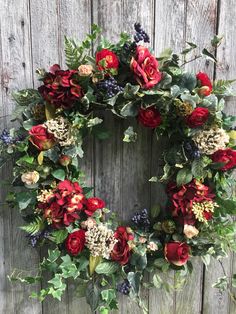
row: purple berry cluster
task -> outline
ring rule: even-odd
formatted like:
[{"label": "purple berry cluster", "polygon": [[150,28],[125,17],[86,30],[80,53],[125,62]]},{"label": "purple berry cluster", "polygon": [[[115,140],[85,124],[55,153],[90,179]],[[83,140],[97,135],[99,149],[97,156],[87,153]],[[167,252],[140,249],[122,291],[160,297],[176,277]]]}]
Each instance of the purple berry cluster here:
[{"label": "purple berry cluster", "polygon": [[118,92],[123,91],[123,87],[119,86],[117,82],[113,77],[109,77],[109,78],[99,82],[97,85],[98,90],[105,92],[106,98],[110,98],[116,95]]},{"label": "purple berry cluster", "polygon": [[0,140],[6,145],[9,145],[14,143],[15,141],[15,139],[11,136],[9,131],[7,129],[3,129],[3,130],[0,136]]},{"label": "purple berry cluster", "polygon": [[36,247],[36,246],[40,240],[45,239],[49,236],[50,233],[46,230],[42,231],[44,232],[37,232],[36,234],[32,235],[27,235],[27,236],[29,239],[29,241],[32,247]]},{"label": "purple berry cluster", "polygon": [[127,279],[125,280],[121,283],[117,285],[117,291],[125,295],[128,295],[130,291],[131,287],[131,286],[128,280]]},{"label": "purple berry cluster", "polygon": [[148,35],[143,29],[144,28],[142,28],[140,23],[135,23],[134,26],[136,32],[134,36],[134,41],[137,43],[141,41],[145,41],[143,42],[148,43],[150,42],[150,39]]},{"label": "purple berry cluster", "polygon": [[146,229],[147,228],[150,226],[150,222],[147,209],[143,209],[142,211],[138,212],[137,211],[131,219],[132,222],[139,227],[142,228]]},{"label": "purple berry cluster", "polygon": [[187,158],[190,159],[200,158],[201,155],[199,150],[196,145],[193,141],[186,141],[183,146],[184,148],[185,153]]}]

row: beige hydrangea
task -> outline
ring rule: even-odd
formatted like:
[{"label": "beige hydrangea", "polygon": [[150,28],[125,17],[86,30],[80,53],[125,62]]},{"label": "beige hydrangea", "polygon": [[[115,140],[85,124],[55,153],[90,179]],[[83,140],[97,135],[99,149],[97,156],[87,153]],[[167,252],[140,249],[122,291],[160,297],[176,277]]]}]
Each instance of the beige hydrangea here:
[{"label": "beige hydrangea", "polygon": [[196,133],[193,137],[193,140],[196,144],[201,153],[208,155],[212,155],[215,152],[220,149],[224,149],[229,141],[229,137],[225,130],[221,128],[211,128],[213,129],[205,130]]},{"label": "beige hydrangea", "polygon": [[37,196],[37,200],[42,203],[46,203],[53,195],[53,194],[52,190],[42,189],[44,190],[41,190],[39,195]]},{"label": "beige hydrangea", "polygon": [[39,177],[40,177],[38,172],[36,171],[31,171],[33,172],[29,172],[22,174],[21,178],[22,182],[23,182],[27,185],[32,185],[37,183],[39,179]]},{"label": "beige hydrangea", "polygon": [[93,226],[90,229],[88,225],[88,229],[85,234],[86,244],[87,248],[89,249],[92,256],[100,256],[104,258],[109,259],[111,253],[117,241],[114,236],[114,234],[112,230],[108,229],[106,225],[102,224],[101,224]]},{"label": "beige hydrangea", "polygon": [[45,122],[45,125],[50,133],[52,133],[57,140],[61,146],[69,146],[75,143],[75,139],[72,133],[72,128],[70,124],[65,118],[61,117],[56,117],[58,118],[47,120],[49,121]]}]

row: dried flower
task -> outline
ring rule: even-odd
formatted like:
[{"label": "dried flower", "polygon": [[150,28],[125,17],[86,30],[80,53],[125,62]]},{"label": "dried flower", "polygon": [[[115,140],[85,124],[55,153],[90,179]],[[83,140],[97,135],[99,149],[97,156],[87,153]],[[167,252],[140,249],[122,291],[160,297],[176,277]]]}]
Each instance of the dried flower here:
[{"label": "dried flower", "polygon": [[185,117],[191,114],[193,110],[193,108],[191,104],[187,102],[182,102],[181,100],[177,99],[176,99],[174,103],[176,110],[177,115],[181,117]]},{"label": "dried flower", "polygon": [[37,196],[37,200],[42,203],[47,203],[52,196],[53,198],[53,192],[54,191],[45,189],[40,191],[40,195]]},{"label": "dried flower", "polygon": [[191,225],[185,224],[184,227],[184,231],[183,231],[186,237],[190,239],[198,235],[199,231],[197,228]]},{"label": "dried flower", "polygon": [[81,76],[90,76],[92,74],[93,70],[93,66],[88,64],[84,65],[80,65],[78,68],[78,74]]},{"label": "dried flower", "polygon": [[33,172],[29,172],[22,174],[21,178],[22,182],[23,182],[27,185],[32,185],[38,182],[39,178],[40,177],[38,172],[36,171],[31,171]]},{"label": "dried flower", "polygon": [[216,128],[216,127],[209,130],[204,130],[200,132],[197,132],[193,137],[193,139],[201,153],[208,155],[212,155],[215,152],[220,149],[224,149],[229,141],[229,137],[225,130],[221,128]]},{"label": "dried flower", "polygon": [[108,229],[106,225],[103,224],[99,224],[92,227],[93,228],[88,228],[87,232],[85,234],[86,241],[86,245],[90,251],[92,256],[101,256],[104,258],[109,259],[111,253],[117,241],[114,236],[114,234],[112,230]]},{"label": "dried flower", "polygon": [[206,222],[212,218],[212,215],[214,211],[214,208],[219,206],[214,202],[212,201],[205,201],[200,203],[196,202],[193,202],[192,207],[192,211],[198,221],[206,223]]},{"label": "dried flower", "polygon": [[97,223],[96,224],[96,220],[91,217],[88,217],[90,218],[86,218],[88,219],[82,222],[81,223],[81,228],[85,229],[89,228],[93,228]]},{"label": "dried flower", "polygon": [[53,134],[54,136],[58,141],[61,146],[68,146],[74,144],[75,140],[75,139],[72,133],[72,128],[68,121],[62,117],[57,117],[57,118],[46,121],[45,124],[49,132]]}]

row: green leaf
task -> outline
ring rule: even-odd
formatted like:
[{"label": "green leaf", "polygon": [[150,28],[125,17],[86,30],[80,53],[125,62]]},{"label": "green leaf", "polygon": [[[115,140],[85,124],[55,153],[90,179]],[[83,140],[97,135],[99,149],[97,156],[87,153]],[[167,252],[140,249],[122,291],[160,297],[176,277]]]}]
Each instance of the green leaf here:
[{"label": "green leaf", "polygon": [[66,178],[65,177],[66,174],[64,169],[56,169],[58,170],[54,170],[52,173],[52,176],[57,179],[61,181],[62,181]]},{"label": "green leaf", "polygon": [[51,263],[55,262],[59,257],[61,253],[57,247],[56,249],[52,250],[48,250],[48,254],[47,261]]},{"label": "green leaf", "polygon": [[88,120],[87,124],[87,128],[88,126],[89,128],[102,123],[103,121],[104,120],[97,117],[94,118],[89,120]]},{"label": "green leaf", "polygon": [[24,106],[28,106],[32,104],[36,104],[42,102],[42,98],[38,90],[30,89],[23,89],[25,90],[16,91],[12,93],[12,96],[13,98],[19,105]]},{"label": "green leaf", "polygon": [[157,218],[159,215],[161,211],[160,205],[158,204],[157,204],[151,207],[151,217],[153,218]]},{"label": "green leaf", "polygon": [[33,205],[34,204],[36,200],[35,195],[36,194],[31,192],[33,191],[29,192],[18,192],[16,195],[16,200],[18,203],[18,207],[19,205],[20,210],[24,210],[25,209],[31,204]]},{"label": "green leaf", "polygon": [[190,169],[186,168],[184,168],[178,171],[176,179],[177,185],[178,186],[184,185],[190,182],[191,182],[191,181],[193,177]]},{"label": "green leaf", "polygon": [[224,276],[219,278],[218,277],[217,282],[216,282],[211,286],[218,289],[221,291],[225,291],[226,290],[228,286],[227,278],[228,277]]},{"label": "green leaf", "polygon": [[124,93],[123,95],[125,99],[131,99],[135,98],[135,96],[138,92],[140,88],[140,86],[138,85],[132,85],[129,83],[128,82],[125,86],[123,93]]},{"label": "green leaf", "polygon": [[89,260],[89,271],[90,275],[92,275],[99,264],[101,262],[102,258],[101,256],[94,256],[90,255]]},{"label": "green leaf", "polygon": [[86,299],[88,304],[90,305],[92,312],[96,311],[97,308],[99,304],[99,296],[100,292],[97,286],[97,285],[92,282],[89,282],[87,286],[86,293]]},{"label": "green leaf", "polygon": [[209,59],[214,62],[217,62],[217,60],[214,55],[205,48],[202,50],[202,54],[204,55]]},{"label": "green leaf", "polygon": [[223,38],[223,36],[215,35],[214,35],[213,39],[211,41],[211,45],[216,48],[217,47],[218,47],[221,42]]},{"label": "green leaf", "polygon": [[136,142],[137,138],[137,133],[135,132],[134,131],[132,126],[130,126],[124,131],[124,135],[123,142],[128,142],[128,143],[132,142]]},{"label": "green leaf", "polygon": [[145,269],[147,265],[147,258],[146,254],[142,255],[135,253],[133,253],[130,260],[131,265],[133,265],[137,268],[136,269],[141,271]]},{"label": "green leaf", "polygon": [[60,153],[60,149],[56,146],[54,146],[54,147],[46,151],[44,151],[44,156],[48,158],[55,163],[58,161]]},{"label": "green leaf", "polygon": [[22,124],[25,130],[29,131],[32,127],[38,124],[38,122],[32,119],[27,119],[29,120],[24,121]]},{"label": "green leaf", "polygon": [[23,226],[20,227],[20,229],[25,231],[31,235],[33,235],[43,230],[45,226],[44,222],[41,217],[36,217],[34,221],[33,221],[27,225]]},{"label": "green leaf", "polygon": [[57,230],[52,232],[50,236],[50,240],[51,240],[57,244],[63,243],[64,241],[67,237],[68,233],[67,229],[60,229],[62,230]]},{"label": "green leaf", "polygon": [[189,47],[185,48],[181,53],[183,55],[185,55],[192,51],[193,49],[197,48],[197,45],[191,42],[185,42],[187,43]]},{"label": "green leaf", "polygon": [[138,112],[138,108],[134,102],[130,101],[131,102],[126,103],[123,107],[120,112],[121,115],[125,117],[133,117],[137,116]]},{"label": "green leaf", "polygon": [[134,296],[139,294],[140,286],[142,275],[140,272],[129,272],[127,276],[127,278],[131,286],[131,290],[130,294]]},{"label": "green leaf", "polygon": [[117,263],[113,262],[104,261],[99,264],[98,265],[95,269],[95,272],[99,274],[103,274],[110,275],[114,273],[119,269],[119,265]]},{"label": "green leaf", "polygon": [[163,281],[159,275],[155,274],[153,277],[153,283],[155,287],[156,288],[160,289],[162,287],[163,283]]},{"label": "green leaf", "polygon": [[150,178],[149,181],[150,182],[158,182],[158,178],[155,176],[154,176]]},{"label": "green leaf", "polygon": [[191,168],[192,173],[195,178],[200,178],[204,177],[205,173],[204,167],[204,163],[202,159],[194,159],[192,163]]},{"label": "green leaf", "polygon": [[183,88],[187,88],[190,92],[191,91],[196,87],[197,81],[196,77],[194,73],[187,72],[183,73],[183,74],[179,83],[179,86]]}]

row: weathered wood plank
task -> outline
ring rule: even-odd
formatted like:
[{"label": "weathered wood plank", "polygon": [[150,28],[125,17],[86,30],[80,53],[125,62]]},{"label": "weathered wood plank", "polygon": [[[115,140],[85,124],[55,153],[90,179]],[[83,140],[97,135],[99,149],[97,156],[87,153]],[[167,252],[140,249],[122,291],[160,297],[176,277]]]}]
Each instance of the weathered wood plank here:
[{"label": "weathered wood plank", "polygon": [[[216,29],[217,13],[217,0],[197,1],[191,0],[187,1],[186,10],[186,25],[185,40],[194,42],[198,45],[200,49],[204,48],[208,44],[215,33]],[[197,314],[201,312],[202,305],[203,281],[203,265],[200,259],[195,258],[193,262],[193,267],[194,269],[191,277],[189,281],[182,291],[176,293],[176,313],[187,312],[185,313]],[[214,67],[213,63],[206,62],[204,59],[200,58],[200,59],[188,64],[185,66],[186,70],[196,73],[200,71],[206,71],[213,79]]]},{"label": "weathered wood plank", "polygon": [[[155,30],[154,47],[157,57],[165,48],[171,48],[177,52],[181,51],[184,45],[185,19],[185,0],[177,1],[170,1],[172,0],[165,1],[157,0],[155,3]],[[150,313],[156,313],[160,314],[169,313],[174,313],[175,309],[175,300],[173,292],[168,293],[162,290],[152,289],[149,294],[149,309]],[[157,141],[155,135],[153,135],[152,146],[151,177],[156,175],[160,176],[163,163],[161,160],[165,143],[164,139]],[[151,186],[151,205],[161,204],[163,208],[166,201],[166,194],[164,186],[159,183],[153,183]],[[168,283],[173,284],[173,282],[170,278]],[[173,277],[173,273],[170,275]]]},{"label": "weathered wood plank", "polygon": [[[83,1],[71,0],[67,1],[59,0],[58,5],[59,38],[60,64],[66,68],[65,64],[64,43],[64,36],[67,36],[71,38],[74,38],[79,41],[84,40],[85,35],[90,32],[91,24],[91,0],[81,0]],[[86,182],[89,186],[93,186],[93,138],[89,137],[86,142],[84,146],[85,154],[85,158],[79,161],[85,175]],[[68,297],[68,313],[76,313],[78,309],[82,309],[83,314],[87,314],[92,313],[89,306],[84,298],[78,298],[76,294],[77,287],[76,282],[70,284],[67,291]]]},{"label": "weathered wood plank", "polygon": [[[28,87],[32,85],[31,62],[30,19],[28,2],[19,0],[17,4],[17,11],[14,1],[1,2],[0,18],[1,32],[0,60],[1,64],[1,83],[0,94],[2,102],[0,111],[0,115],[6,119],[0,119],[1,128],[6,127],[12,127],[7,116],[13,111],[14,104],[11,98],[11,94],[14,90]],[[19,226],[24,224],[17,211],[6,206],[1,206],[1,224],[0,233],[1,239],[0,243],[1,257],[0,278],[1,282],[0,301],[0,313],[26,313],[30,312],[36,314],[42,313],[42,308],[41,304],[29,298],[32,287],[23,287],[19,285],[10,285],[6,275],[10,275],[14,268],[22,270],[31,270],[35,268],[39,260],[37,252],[30,248],[25,237],[25,234],[19,230]],[[3,181],[11,178],[11,165],[9,162],[2,173]],[[8,189],[4,187],[1,191],[1,201],[4,202]],[[33,288],[37,291],[37,286]]]},{"label": "weathered wood plank", "polygon": [[[235,41],[232,35],[236,33],[236,26],[234,20],[236,9],[233,0],[229,1],[219,1],[218,14],[218,34],[224,35],[224,39],[222,45],[217,50],[217,58],[219,62],[216,67],[216,79],[234,79],[236,71],[236,60],[234,52],[235,50]],[[218,314],[223,313],[228,314],[232,314],[236,313],[236,307],[230,298],[227,292],[221,293],[217,290],[212,288],[211,285],[216,281],[218,277],[224,276],[221,266],[218,262],[214,262],[211,266],[209,270],[205,275],[204,296],[204,304],[203,308],[204,314]],[[231,255],[230,259],[225,259],[223,263],[225,269],[228,276],[232,275],[236,271],[235,262],[235,257]],[[227,99],[225,111],[229,114],[236,114],[234,102],[235,102],[235,97]]]}]

